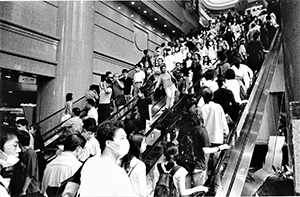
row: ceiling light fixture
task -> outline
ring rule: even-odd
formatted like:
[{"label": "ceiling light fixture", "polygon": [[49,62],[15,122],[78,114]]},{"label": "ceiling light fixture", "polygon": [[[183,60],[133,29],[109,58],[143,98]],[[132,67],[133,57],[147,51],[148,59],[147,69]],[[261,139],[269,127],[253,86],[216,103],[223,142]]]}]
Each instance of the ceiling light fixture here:
[{"label": "ceiling light fixture", "polygon": [[164,35],[164,33],[161,34]]},{"label": "ceiling light fixture", "polygon": [[131,17],[134,17],[134,15],[131,15]]},{"label": "ceiling light fixture", "polygon": [[132,5],[136,4],[134,3],[136,2],[131,2]]},{"label": "ceiling light fixture", "polygon": [[119,11],[121,8],[122,7],[118,7]]},{"label": "ceiling light fixture", "polygon": [[153,19],[156,21],[159,19],[155,18]]},{"label": "ceiling light fixture", "polygon": [[155,28],[152,29],[155,30]]},{"label": "ceiling light fixture", "polygon": [[137,8],[140,9],[140,7]]},{"label": "ceiling light fixture", "polygon": [[147,13],[146,9],[145,11],[144,9],[144,13]]},{"label": "ceiling light fixture", "polygon": [[172,33],[175,33],[175,30],[173,30]]},{"label": "ceiling light fixture", "polygon": [[167,27],[166,23],[164,26],[165,27]]},{"label": "ceiling light fixture", "polygon": [[144,20],[142,23],[145,24]]}]

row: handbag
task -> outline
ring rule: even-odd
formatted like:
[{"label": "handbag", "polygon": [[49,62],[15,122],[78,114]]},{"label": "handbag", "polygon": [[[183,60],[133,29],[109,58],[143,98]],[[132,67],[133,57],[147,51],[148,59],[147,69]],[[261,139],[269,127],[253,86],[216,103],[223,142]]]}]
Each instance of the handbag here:
[{"label": "handbag", "polygon": [[120,95],[116,96],[115,102],[116,106],[119,106],[127,104],[126,103],[125,95]]}]

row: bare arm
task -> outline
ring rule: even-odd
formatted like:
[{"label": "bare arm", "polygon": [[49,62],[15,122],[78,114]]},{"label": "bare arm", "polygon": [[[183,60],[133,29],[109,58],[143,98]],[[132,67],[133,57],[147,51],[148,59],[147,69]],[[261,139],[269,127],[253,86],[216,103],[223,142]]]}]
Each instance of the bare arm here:
[{"label": "bare arm", "polygon": [[20,196],[21,195],[25,195],[26,194],[26,190],[27,190],[29,185],[31,182],[32,178],[27,176],[25,180],[24,184],[22,188]]}]

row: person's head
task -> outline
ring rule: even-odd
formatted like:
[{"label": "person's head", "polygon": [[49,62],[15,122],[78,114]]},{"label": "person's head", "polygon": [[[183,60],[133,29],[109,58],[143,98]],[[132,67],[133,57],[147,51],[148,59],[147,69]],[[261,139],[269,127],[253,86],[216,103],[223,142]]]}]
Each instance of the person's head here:
[{"label": "person's head", "polygon": [[187,52],[186,57],[186,59],[192,59],[192,53],[191,52]]},{"label": "person's head", "polygon": [[158,66],[161,66],[163,63],[163,58],[161,57],[160,56],[157,60]]},{"label": "person's head", "polygon": [[147,55],[148,54],[148,50],[146,48],[143,52],[144,55]]},{"label": "person's head", "polygon": [[232,64],[238,68],[240,68],[241,58],[237,55],[235,55],[232,60]]},{"label": "person's head", "polygon": [[189,98],[187,101],[187,109],[189,113],[190,114],[194,114],[198,113],[197,100],[196,98],[192,97],[193,98]]},{"label": "person's head", "polygon": [[253,35],[253,39],[255,40],[259,40],[258,39],[260,35],[259,31],[256,31]]},{"label": "person's head", "polygon": [[76,107],[75,106],[72,110],[74,116],[79,116],[81,112],[80,108]]},{"label": "person's head", "polygon": [[89,90],[91,91],[95,91],[98,95],[100,93],[99,86],[100,85],[93,84],[89,86]]},{"label": "person's head", "polygon": [[139,63],[135,65],[135,71],[137,72],[141,71],[141,65]]},{"label": "person's head", "polygon": [[210,61],[209,56],[205,55],[204,57],[203,55],[203,63],[210,63]]},{"label": "person's head", "polygon": [[89,110],[90,109],[95,106],[95,101],[92,99],[87,99],[86,102],[85,108]]},{"label": "person's head", "polygon": [[147,67],[146,72],[147,75],[151,75],[153,71],[152,67]]},{"label": "person's head", "polygon": [[226,62],[227,60],[227,55],[225,53],[221,53],[220,58],[221,63],[222,62]]},{"label": "person's head", "polygon": [[88,118],[84,120],[83,119],[82,134],[85,138],[85,139],[89,140],[90,139],[94,136],[95,136],[95,135],[97,128],[96,122],[94,118]]},{"label": "person's head", "polygon": [[125,77],[128,77],[128,70],[127,69],[123,69],[122,71],[122,75]]},{"label": "person's head", "polygon": [[112,72],[111,71],[107,71],[105,75],[106,78],[112,78]]},{"label": "person's head", "polygon": [[147,96],[146,93],[146,88],[145,87],[141,87],[138,91],[138,94],[139,98],[143,99],[144,98]]},{"label": "person's head", "polygon": [[27,131],[21,130],[20,130],[16,133],[19,141],[20,146],[22,150],[22,151],[26,150],[26,149],[30,144],[30,135]]},{"label": "person's head", "polygon": [[104,122],[98,127],[97,132],[97,138],[100,144],[100,147],[102,151],[102,154],[111,156],[112,158],[116,160],[119,158],[121,158],[128,153],[129,149],[129,142],[128,142],[126,133],[124,129],[123,130],[124,126],[122,121],[115,121],[114,120],[110,121]]},{"label": "person's head", "polygon": [[66,96],[66,101],[72,101],[73,99],[73,93],[67,93]]},{"label": "person's head", "polygon": [[113,76],[113,80],[115,81],[118,80],[119,76],[116,72]]},{"label": "person's head", "polygon": [[205,79],[208,80],[213,80],[214,76],[214,71],[212,70],[207,70],[204,75]]},{"label": "person's head", "polygon": [[196,61],[200,61],[201,59],[201,55],[198,53],[194,53],[194,60]]},{"label": "person's head", "polygon": [[221,77],[220,76],[217,80],[218,87],[220,88],[224,85],[225,81],[225,78]]},{"label": "person's head", "polygon": [[28,124],[29,124],[27,120],[25,119],[20,119],[16,121],[16,125],[17,129],[22,130],[27,130]]},{"label": "person's head", "polygon": [[19,142],[16,133],[18,132],[15,128],[5,125],[1,125],[0,134],[0,170],[2,166],[3,167],[7,167],[12,166],[18,162],[18,157],[21,150],[19,146]]},{"label": "person's head", "polygon": [[175,159],[178,154],[178,147],[172,142],[168,142],[164,145],[163,152],[163,153],[165,157],[168,162],[166,166],[166,170],[168,170],[172,169],[175,165]]},{"label": "person's head", "polygon": [[147,145],[146,143],[146,139],[144,135],[139,133],[131,133],[128,137],[128,139],[130,146],[129,152],[123,157],[121,163],[121,167],[122,167],[128,171],[130,166],[130,163],[133,157],[135,157],[141,160],[142,158],[142,154],[146,149]]},{"label": "person's head", "polygon": [[80,134],[71,134],[67,136],[63,142],[64,147],[64,151],[69,151],[71,152],[78,158],[79,155],[81,154],[86,143],[86,139]]},{"label": "person's head", "polygon": [[225,73],[225,78],[228,80],[235,79],[235,73],[233,69],[228,69]]},{"label": "person's head", "polygon": [[162,64],[160,68],[161,72],[162,73],[166,73],[166,65],[164,64],[163,65]]},{"label": "person's head", "polygon": [[180,70],[182,68],[182,64],[180,62],[176,62],[175,67]]},{"label": "person's head", "polygon": [[202,91],[202,94],[205,105],[206,104],[213,100],[213,94],[212,90],[208,87],[204,87]]}]

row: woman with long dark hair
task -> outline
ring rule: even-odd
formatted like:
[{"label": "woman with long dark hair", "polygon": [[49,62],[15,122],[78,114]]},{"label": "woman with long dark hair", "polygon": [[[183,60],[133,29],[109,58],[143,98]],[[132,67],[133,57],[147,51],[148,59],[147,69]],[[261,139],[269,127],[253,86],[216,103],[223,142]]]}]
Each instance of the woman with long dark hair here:
[{"label": "woman with long dark hair", "polygon": [[121,167],[123,167],[126,171],[127,172],[132,184],[133,188],[137,195],[143,197],[148,195],[146,181],[146,166],[142,160],[141,159],[142,154],[146,149],[147,143],[146,145],[145,137],[143,134],[137,133],[133,133],[128,136],[128,140],[130,145],[130,148],[128,154],[124,156],[121,160]]}]

